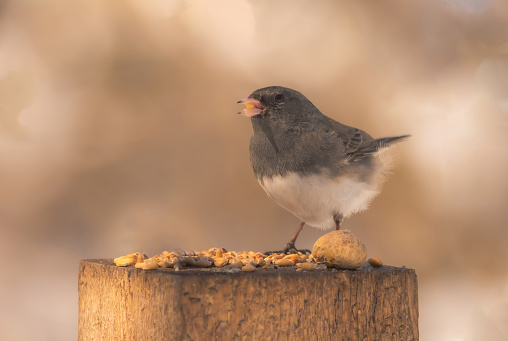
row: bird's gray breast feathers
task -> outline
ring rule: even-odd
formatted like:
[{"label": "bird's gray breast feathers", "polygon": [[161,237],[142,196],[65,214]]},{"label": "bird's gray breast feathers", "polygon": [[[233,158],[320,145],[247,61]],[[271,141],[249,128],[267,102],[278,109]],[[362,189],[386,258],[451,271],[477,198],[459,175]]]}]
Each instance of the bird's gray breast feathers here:
[{"label": "bird's gray breast feathers", "polygon": [[324,168],[337,175],[341,172],[346,165],[347,157],[343,143],[337,143],[337,138],[331,134],[323,134],[323,132],[314,130],[297,130],[280,132],[275,129],[271,130],[266,128],[252,135],[250,143],[250,157],[252,166],[255,174],[258,179],[280,175],[284,175],[290,172],[295,172],[304,175],[316,174],[321,173]]}]

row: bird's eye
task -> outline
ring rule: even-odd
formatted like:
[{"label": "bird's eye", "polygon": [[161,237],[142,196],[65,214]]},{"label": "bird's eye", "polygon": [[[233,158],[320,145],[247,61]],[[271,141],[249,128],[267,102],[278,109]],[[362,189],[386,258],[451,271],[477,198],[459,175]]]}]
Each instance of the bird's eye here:
[{"label": "bird's eye", "polygon": [[275,97],[275,102],[279,103],[283,103],[285,100],[285,98],[283,94],[277,94]]}]

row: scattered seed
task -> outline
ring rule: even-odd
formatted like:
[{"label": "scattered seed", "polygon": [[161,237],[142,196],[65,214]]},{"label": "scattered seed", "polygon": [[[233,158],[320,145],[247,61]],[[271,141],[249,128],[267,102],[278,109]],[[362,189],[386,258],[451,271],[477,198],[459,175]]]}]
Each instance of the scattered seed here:
[{"label": "scattered seed", "polygon": [[256,263],[257,266],[264,266],[266,263],[264,259],[262,258],[257,258]]},{"label": "scattered seed", "polygon": [[145,257],[145,255],[138,252],[137,252],[134,254],[136,258],[136,263],[140,263],[144,261],[144,260],[149,257]]},{"label": "scattered seed", "polygon": [[289,259],[277,259],[274,264],[278,266],[292,266],[296,263],[293,260]]},{"label": "scattered seed", "polygon": [[159,267],[157,263],[158,262],[152,261],[148,261],[150,262],[144,262],[142,268],[144,270],[151,270],[158,269]]},{"label": "scattered seed", "polygon": [[253,263],[254,261],[253,262],[252,258],[248,257],[247,258],[243,258],[239,260],[244,264],[242,265],[248,265]]},{"label": "scattered seed", "polygon": [[[180,253],[164,251],[160,254],[154,256],[150,258],[144,254],[137,252],[123,256],[114,259],[114,263],[120,267],[134,266],[141,269],[148,270],[170,268],[174,268],[174,271],[179,271],[187,267],[210,268],[217,268],[213,271],[230,272],[235,272],[242,271],[246,272],[255,271],[258,267],[262,269],[274,269],[274,266],[285,267],[295,266],[297,271],[308,271],[326,269],[326,265],[322,264],[317,264],[312,254],[306,254],[301,252],[297,252],[289,255],[278,253],[267,255],[259,252],[249,251],[228,251],[223,248],[212,248],[202,251],[186,251],[180,250]],[[374,267],[379,267],[383,265],[383,262],[376,258],[369,258],[368,263]]]},{"label": "scattered seed", "polygon": [[162,268],[167,268],[169,267],[169,263],[165,261],[161,261],[157,262],[158,266]]},{"label": "scattered seed", "polygon": [[216,267],[220,267],[219,268],[224,266],[228,264],[228,260],[224,258],[217,258],[216,260],[215,258],[214,264]]},{"label": "scattered seed", "polygon": [[318,264],[309,262],[305,262],[303,263],[299,263],[295,265],[299,268],[296,270],[305,271],[309,271],[316,270],[317,265]]},{"label": "scattered seed", "polygon": [[376,258],[369,258],[367,261],[371,266],[375,267],[379,267],[383,266],[383,262],[380,259]]},{"label": "scattered seed", "polygon": [[209,260],[202,258],[198,260],[197,260],[194,265],[197,267],[207,267],[211,266],[212,262],[209,261]]},{"label": "scattered seed", "polygon": [[168,258],[176,257],[177,255],[177,254],[173,252],[163,251],[162,255]]},{"label": "scattered seed", "polygon": [[240,259],[237,259],[233,262],[229,264],[239,269],[241,269],[244,265]]},{"label": "scattered seed", "polygon": [[256,270],[256,267],[251,264],[247,264],[249,265],[246,265],[242,267],[242,271],[247,272],[252,272]]},{"label": "scattered seed", "polygon": [[114,263],[118,266],[127,266],[134,265],[135,263],[135,258],[130,256],[131,255],[129,255],[120,257],[114,259]]}]

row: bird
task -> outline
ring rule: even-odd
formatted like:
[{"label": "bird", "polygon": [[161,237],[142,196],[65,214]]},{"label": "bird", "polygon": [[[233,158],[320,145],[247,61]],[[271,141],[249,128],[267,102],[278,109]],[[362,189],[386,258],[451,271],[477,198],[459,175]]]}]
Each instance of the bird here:
[{"label": "bird", "polygon": [[374,139],[371,135],[359,129],[342,124],[325,115],[308,99],[298,91],[283,86],[269,86],[254,91],[248,97],[237,102],[246,106],[238,113],[251,119],[253,133],[249,145],[250,162],[256,178],[267,195],[283,208],[290,212],[301,221],[294,235],[281,252],[289,253],[296,251],[295,243],[305,224],[323,230],[334,228],[340,230],[343,220],[355,213],[365,210],[371,201],[379,192],[392,163],[390,157],[385,158],[381,155],[394,144],[406,140],[411,135],[404,135]]}]

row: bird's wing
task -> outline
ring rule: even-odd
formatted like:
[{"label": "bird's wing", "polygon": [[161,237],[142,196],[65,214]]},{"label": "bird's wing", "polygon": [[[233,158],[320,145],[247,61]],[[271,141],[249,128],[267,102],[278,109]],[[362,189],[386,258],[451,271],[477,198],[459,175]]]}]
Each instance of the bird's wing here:
[{"label": "bird's wing", "polygon": [[351,153],[357,151],[364,141],[364,138],[362,133],[363,132],[358,129],[354,128],[354,135],[344,141],[346,153]]},{"label": "bird's wing", "polygon": [[375,141],[370,135],[363,131],[359,129],[352,127],[344,125],[330,118],[328,118],[330,124],[328,128],[335,136],[341,140],[344,146],[344,150],[346,154],[348,160],[354,159],[361,158],[362,151],[368,149],[375,147]]},{"label": "bird's wing", "polygon": [[356,161],[368,157],[382,149],[389,147],[393,144],[407,139],[410,135],[406,135],[400,136],[375,139],[365,132],[356,128],[347,126],[340,123],[329,118],[331,128],[333,131],[343,142],[348,161]]}]

